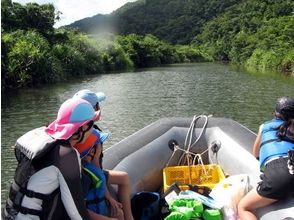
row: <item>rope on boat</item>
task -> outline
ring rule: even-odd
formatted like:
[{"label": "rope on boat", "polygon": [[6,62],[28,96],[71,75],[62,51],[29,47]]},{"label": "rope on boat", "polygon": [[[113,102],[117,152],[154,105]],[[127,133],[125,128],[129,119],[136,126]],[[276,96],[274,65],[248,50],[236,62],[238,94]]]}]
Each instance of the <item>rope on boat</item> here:
[{"label": "rope on boat", "polygon": [[[199,163],[203,164],[202,159],[202,154],[206,153],[210,148],[210,146],[203,152],[199,154],[196,154],[190,151],[197,143],[200,139],[206,127],[208,122],[208,118],[212,116],[210,115],[208,116],[204,115],[200,115],[198,116],[194,116],[189,128],[186,136],[184,145],[184,149],[180,148],[179,145],[175,144],[174,145],[174,149],[172,154],[169,160],[166,165],[167,167],[174,155],[178,150],[184,152],[180,158],[178,162],[178,165],[180,165],[184,157],[186,156],[186,161],[187,159],[188,166],[190,166],[190,160],[191,156],[195,156],[194,157],[192,164],[195,164],[197,157]],[[199,135],[193,144],[192,142],[194,128],[196,128],[196,123],[198,119],[203,118],[206,120],[205,121]],[[188,141],[189,138],[189,143],[187,143]]]},{"label": "rope on boat", "polygon": [[[174,155],[178,150],[183,152],[183,153],[180,158],[177,165],[180,165],[181,163],[185,164],[184,158],[186,159],[189,170],[189,182],[191,185],[191,166],[196,164],[196,160],[198,159],[197,163],[201,165],[203,170],[205,174],[206,177],[208,174],[205,168],[204,164],[202,160],[202,155],[208,151],[212,146],[212,145],[207,148],[206,150],[199,154],[194,153],[190,151],[197,143],[200,139],[207,125],[208,121],[208,117],[211,117],[211,115],[207,116],[205,115],[201,115],[197,116],[195,115],[191,123],[186,136],[184,145],[184,149],[180,148],[178,144],[174,144],[174,147],[173,152],[169,160],[166,165],[167,167]],[[196,127],[196,123],[200,118],[204,118],[206,120],[205,121],[199,135],[196,140],[192,143],[193,136],[193,132]],[[194,157],[194,158],[192,162],[192,164],[190,164],[190,160]]]},{"label": "rope on boat", "polygon": [[[198,116],[194,116],[187,133],[184,145],[184,150],[186,147],[186,150],[184,154],[183,154],[179,160],[179,163],[181,163],[184,156],[186,156],[187,164],[189,166],[190,166],[190,162],[189,158],[192,152],[190,152],[190,148],[191,150],[197,143],[201,137],[206,127],[208,122],[208,118],[209,116],[204,115],[200,115]],[[196,128],[196,123],[200,118],[204,118],[205,120],[205,121],[199,135],[196,140],[192,144],[193,134],[194,128]],[[188,144],[188,140],[189,138],[189,142]],[[201,154],[200,157],[201,159]],[[201,160],[202,162],[202,159]]]}]

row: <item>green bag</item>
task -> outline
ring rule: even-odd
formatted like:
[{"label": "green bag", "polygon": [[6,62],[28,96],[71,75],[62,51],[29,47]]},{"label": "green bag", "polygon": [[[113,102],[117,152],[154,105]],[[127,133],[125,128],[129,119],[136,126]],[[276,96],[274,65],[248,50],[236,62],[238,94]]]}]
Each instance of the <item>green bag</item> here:
[{"label": "green bag", "polygon": [[192,212],[193,211],[185,212],[185,213],[177,211],[174,211],[170,213],[164,220],[189,220],[191,218]]},{"label": "green bag", "polygon": [[222,220],[222,215],[220,210],[218,209],[207,209],[203,212],[203,216],[204,220]]},{"label": "green bag", "polygon": [[178,200],[175,200],[171,203],[169,207],[172,212],[164,219],[167,220],[179,220],[177,219],[184,220],[189,220],[190,218],[201,217],[203,212],[203,205],[200,201],[196,200],[187,200],[182,199]]}]

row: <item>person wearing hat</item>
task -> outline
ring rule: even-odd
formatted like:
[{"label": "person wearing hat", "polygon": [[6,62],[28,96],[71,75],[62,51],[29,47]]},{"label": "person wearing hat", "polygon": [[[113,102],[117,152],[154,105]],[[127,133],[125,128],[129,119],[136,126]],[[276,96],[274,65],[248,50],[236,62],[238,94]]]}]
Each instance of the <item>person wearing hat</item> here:
[{"label": "person wearing hat", "polygon": [[99,117],[96,119],[99,120],[100,118],[101,112],[99,103],[105,100],[106,98],[105,94],[102,92],[100,92],[96,93],[92,91],[87,89],[83,89],[74,94],[73,98],[81,98],[89,102],[92,106],[96,112],[99,112]]},{"label": "person wearing hat", "polygon": [[84,142],[92,132],[94,122],[99,116],[99,112],[95,112],[91,104],[83,99],[78,98],[65,100],[65,102],[60,107],[57,115],[57,119],[47,126],[32,130],[21,137],[17,141],[15,154],[18,160],[18,164],[10,190],[9,197],[5,207],[2,211],[2,219],[57,219],[75,219],[80,220],[89,219],[89,213],[84,202],[83,196],[83,192],[80,178],[81,174],[81,168],[79,154],[73,147],[75,144]]},{"label": "person wearing hat", "polygon": [[[84,143],[79,143],[74,146],[78,151],[82,160],[83,169],[82,182],[86,200],[87,208],[94,212],[105,216],[105,219],[109,219],[107,216],[121,220],[125,219],[128,220],[133,220],[131,209],[130,200],[130,188],[128,180],[128,174],[122,171],[106,171],[102,169],[102,165],[101,156],[103,149],[103,142],[108,138],[109,134],[100,132],[94,128],[91,134]],[[119,203],[113,198],[108,190],[107,186],[109,177],[111,172],[116,172],[115,176],[120,175],[121,178],[125,178],[124,184],[118,184],[119,197],[120,201]],[[118,182],[121,183],[121,180]],[[96,219],[95,217],[92,219]]]},{"label": "person wearing hat", "polygon": [[251,190],[240,202],[238,205],[238,214],[241,220],[256,220],[257,218],[254,213],[254,210],[271,204],[277,201],[292,195],[294,194],[294,176],[289,172],[288,165],[289,157],[288,152],[294,150],[294,98],[286,97],[282,97],[278,99],[274,113],[273,112],[274,117],[271,121],[266,122],[261,125],[253,147],[253,155],[260,161],[260,169],[262,173],[260,177],[261,179],[256,188]]},{"label": "person wearing hat", "polygon": [[[124,191],[128,191],[129,183],[129,178],[127,173],[125,172],[118,171],[112,170],[106,170],[108,171],[104,171],[107,175],[108,179],[107,183],[110,184],[114,184],[119,186],[118,195],[119,200],[124,204],[125,210],[127,206],[128,207],[130,207],[126,209],[131,209],[129,202],[129,195]],[[76,97],[81,98],[89,102],[93,106],[94,110],[100,112],[100,116],[101,115],[101,111],[99,103],[105,100],[106,98],[105,93],[101,92],[96,93],[92,91],[87,89],[84,89],[79,91],[72,97]],[[130,211],[125,211],[125,219],[133,219],[133,217]],[[101,152],[99,160],[100,166],[102,169],[102,161],[103,153]],[[100,131],[102,130],[95,124],[94,123],[94,128]]]}]

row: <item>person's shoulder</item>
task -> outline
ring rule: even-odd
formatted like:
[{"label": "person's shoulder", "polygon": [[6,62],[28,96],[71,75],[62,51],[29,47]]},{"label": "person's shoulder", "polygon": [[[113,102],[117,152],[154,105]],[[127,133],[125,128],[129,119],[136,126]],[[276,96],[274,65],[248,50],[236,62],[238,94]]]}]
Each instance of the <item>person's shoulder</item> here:
[{"label": "person's shoulder", "polygon": [[77,150],[70,145],[66,143],[61,142],[57,142],[56,146],[55,147],[58,152],[59,152],[59,156],[64,157],[62,156],[67,156],[71,155],[72,156],[80,158],[78,157],[80,156]]}]

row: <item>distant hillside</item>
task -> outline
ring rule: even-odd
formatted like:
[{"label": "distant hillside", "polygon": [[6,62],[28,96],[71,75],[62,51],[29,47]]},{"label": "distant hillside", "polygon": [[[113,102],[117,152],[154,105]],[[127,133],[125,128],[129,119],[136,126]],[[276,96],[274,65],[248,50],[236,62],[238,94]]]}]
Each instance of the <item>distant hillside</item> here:
[{"label": "distant hillside", "polygon": [[249,69],[261,71],[279,71],[288,74],[294,74],[294,0],[144,0],[140,0],[136,2],[127,4],[109,15],[105,16],[100,15],[77,22],[70,26],[77,27],[87,33],[96,34],[95,31],[105,29],[114,33],[124,35],[133,33],[140,35],[151,34],[162,40],[175,44],[189,44],[199,49],[204,57],[209,60],[216,61],[230,62],[242,65]]},{"label": "distant hillside", "polygon": [[75,22],[68,26],[77,28],[86,33],[91,34],[95,34],[101,31],[106,31],[119,34],[126,34],[135,33],[140,35],[151,34],[169,42],[174,43],[186,44],[191,42],[196,35],[200,34],[203,26],[206,22],[225,12],[230,7],[241,2],[240,0],[140,0],[135,2],[129,3],[120,8],[109,15],[103,15],[99,14],[90,18],[83,19]]}]

